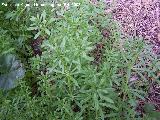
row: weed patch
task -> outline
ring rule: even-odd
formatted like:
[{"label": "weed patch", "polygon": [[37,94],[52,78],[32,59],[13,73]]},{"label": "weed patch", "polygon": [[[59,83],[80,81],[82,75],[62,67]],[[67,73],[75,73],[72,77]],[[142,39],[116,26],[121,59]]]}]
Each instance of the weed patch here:
[{"label": "weed patch", "polygon": [[[60,6],[51,7],[50,5],[40,8],[31,6],[30,8],[23,8],[24,6],[14,8],[10,7],[8,10],[2,6],[2,17],[0,17],[0,24],[4,20],[6,21],[5,25],[0,26],[0,43],[3,43],[0,47],[0,54],[4,55],[13,54],[17,56],[21,61],[24,68],[26,70],[25,75],[18,80],[18,84],[11,89],[7,90],[3,89],[0,90],[0,97],[2,98],[0,101],[0,118],[3,120],[19,119],[26,120],[32,119],[61,120],[99,120],[132,119],[159,119],[159,73],[160,69],[159,58],[151,51],[152,47],[144,42],[143,40],[137,37],[124,37],[117,22],[113,20],[111,15],[106,15],[104,11],[105,7],[102,1],[98,1],[98,7],[85,0],[80,0],[80,6],[72,6],[66,10]],[[1,75],[3,71],[0,64],[0,87],[1,85]],[[61,3],[65,1],[57,1]]]}]

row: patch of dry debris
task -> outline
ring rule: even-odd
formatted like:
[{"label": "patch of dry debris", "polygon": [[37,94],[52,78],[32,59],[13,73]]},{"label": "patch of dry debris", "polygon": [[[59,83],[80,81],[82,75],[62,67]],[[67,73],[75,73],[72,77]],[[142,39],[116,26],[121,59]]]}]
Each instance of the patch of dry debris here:
[{"label": "patch of dry debris", "polygon": [[121,23],[123,32],[128,35],[131,36],[138,36],[142,37],[147,41],[148,41],[153,44],[154,44],[153,51],[156,54],[160,54],[160,1],[158,0],[105,0],[106,6],[109,6],[107,7],[106,8],[106,12],[112,12],[113,14],[113,18]]}]

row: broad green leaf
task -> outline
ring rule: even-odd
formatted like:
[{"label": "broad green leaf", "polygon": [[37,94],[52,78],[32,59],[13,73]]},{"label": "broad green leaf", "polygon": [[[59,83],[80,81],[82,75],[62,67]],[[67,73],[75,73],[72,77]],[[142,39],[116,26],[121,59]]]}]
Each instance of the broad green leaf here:
[{"label": "broad green leaf", "polygon": [[17,86],[17,81],[18,79],[22,79],[23,78],[25,74],[25,70],[23,69],[21,64],[20,61],[16,60],[15,56],[10,54],[6,55],[0,56],[0,74],[1,72],[0,79],[0,88],[6,90],[11,89]]},{"label": "broad green leaf", "polygon": [[147,103],[144,105],[144,108],[145,112],[149,113],[150,112],[154,110],[155,108],[155,106],[153,104]]}]

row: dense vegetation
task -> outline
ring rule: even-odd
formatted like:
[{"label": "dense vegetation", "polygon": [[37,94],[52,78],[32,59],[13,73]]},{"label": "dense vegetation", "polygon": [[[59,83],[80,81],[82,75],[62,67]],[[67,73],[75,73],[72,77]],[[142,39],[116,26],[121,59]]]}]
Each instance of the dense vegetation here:
[{"label": "dense vegetation", "polygon": [[[15,6],[15,2],[8,2],[9,6],[0,5],[0,89],[0,120],[11,120],[15,119],[20,120],[43,120],[109,120],[130,120],[138,119],[153,120],[159,119],[159,114],[157,106],[148,100],[149,97],[148,90],[150,86],[159,84],[158,73],[160,69],[160,62],[158,56],[154,55],[151,51],[152,46],[144,42],[143,39],[135,36],[131,37],[124,37],[119,24],[112,19],[112,15],[105,15],[103,2],[99,2],[98,7],[85,0],[78,0],[81,6],[76,6],[70,3],[76,2],[77,1],[69,1],[70,5],[69,9],[56,5],[52,7],[49,5],[38,7],[32,6],[30,1],[30,7],[25,7],[26,1],[22,1],[24,5]],[[139,109],[140,101],[145,104]],[[65,1],[60,1],[58,2],[62,3]]]}]

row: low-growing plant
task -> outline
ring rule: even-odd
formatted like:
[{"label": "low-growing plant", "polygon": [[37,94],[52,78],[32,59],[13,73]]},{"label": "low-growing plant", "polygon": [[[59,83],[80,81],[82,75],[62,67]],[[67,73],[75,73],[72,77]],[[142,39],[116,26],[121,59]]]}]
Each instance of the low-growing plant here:
[{"label": "low-growing plant", "polygon": [[0,65],[1,63],[0,68],[0,88],[4,90],[12,89],[13,88],[17,86],[17,80],[23,78],[25,73],[25,71],[22,66],[22,65],[18,59],[17,61],[15,56],[11,54],[6,54],[8,55],[1,55],[0,58]]},{"label": "low-growing plant", "polygon": [[[6,119],[33,119],[40,120],[38,119],[55,120],[103,120],[110,119],[108,120],[127,119],[144,119],[135,111],[139,100],[145,100],[147,94],[148,86],[150,82],[149,78],[154,78],[154,82],[158,81],[158,77],[156,76],[156,72],[159,71],[159,62],[157,56],[153,55],[149,48],[144,41],[138,38],[127,38],[122,45],[121,42],[123,40],[122,35],[119,31],[119,26],[116,21],[112,21],[111,16],[106,16],[104,12],[104,7],[102,2],[99,2],[99,7],[94,6],[87,1],[82,0],[80,1],[80,6],[72,6],[67,10],[63,10],[60,6],[56,6],[56,8],[48,8],[40,11],[36,14],[29,14],[30,19],[26,19],[27,32],[33,34],[33,39],[31,41],[36,43],[33,50],[28,42],[24,42],[28,49],[31,51],[36,49],[40,50],[41,54],[27,56],[27,63],[25,63],[26,72],[25,76],[16,88],[9,90],[4,96],[3,92],[0,93],[1,99],[0,117],[5,120]],[[53,16],[49,10],[52,10],[54,13]],[[21,52],[17,50],[18,56]]]}]

